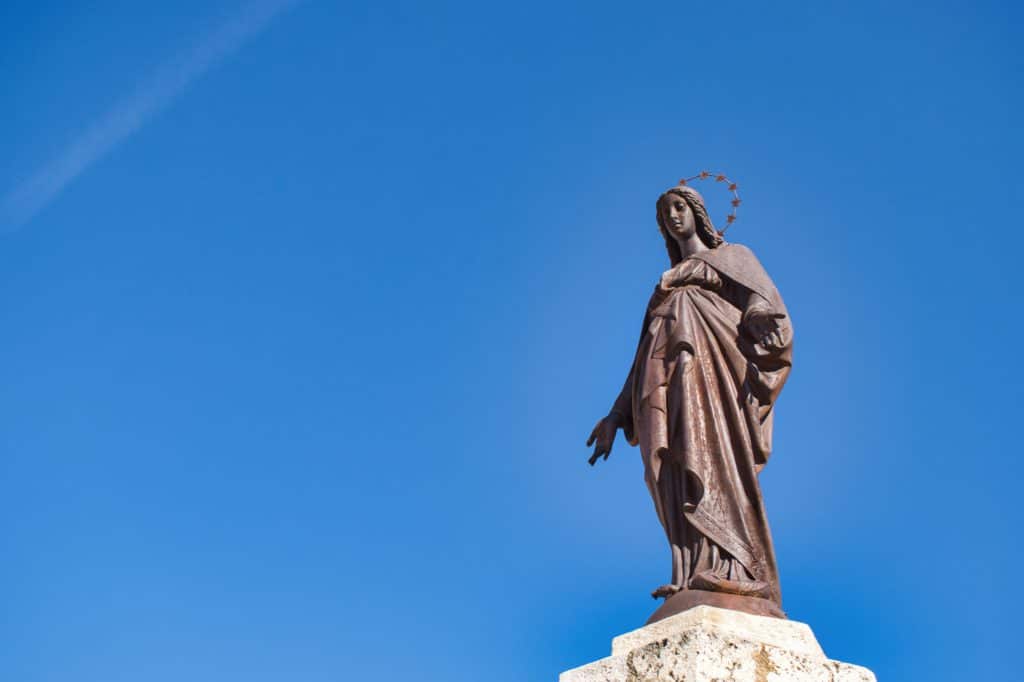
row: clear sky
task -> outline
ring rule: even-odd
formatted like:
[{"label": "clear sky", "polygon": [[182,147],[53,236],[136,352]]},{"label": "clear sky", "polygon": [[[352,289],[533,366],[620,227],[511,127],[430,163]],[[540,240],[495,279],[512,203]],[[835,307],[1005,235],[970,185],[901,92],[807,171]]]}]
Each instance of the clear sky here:
[{"label": "clear sky", "polygon": [[[656,196],[683,175],[722,169],[739,182],[744,204],[729,238],[754,248],[784,294],[797,330],[795,369],[777,407],[775,453],[762,479],[789,617],[811,624],[829,656],[873,667],[881,680],[934,682],[1018,678],[1023,464],[1020,431],[1021,250],[1021,6],[1010,1],[809,3],[371,2],[200,0],[71,3],[9,0],[0,13],[0,353],[0,678],[14,682],[334,681],[351,679],[554,680],[558,672],[608,654],[610,637],[641,625],[656,605],[647,594],[666,579],[670,558],[644,486],[638,452],[618,440],[610,460],[591,470],[583,442],[622,384],[648,293],[668,262],[653,219]],[[725,196],[708,191],[713,217],[723,219]]]}]

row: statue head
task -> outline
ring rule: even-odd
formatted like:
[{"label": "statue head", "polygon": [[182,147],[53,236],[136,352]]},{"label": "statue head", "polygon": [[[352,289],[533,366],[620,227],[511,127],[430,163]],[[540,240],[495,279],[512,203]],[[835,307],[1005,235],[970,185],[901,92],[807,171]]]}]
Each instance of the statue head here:
[{"label": "statue head", "polygon": [[656,205],[658,227],[665,241],[672,266],[683,260],[677,238],[671,231],[677,225],[671,225],[669,213],[676,214],[675,207],[681,203],[687,225],[692,219],[692,227],[701,241],[709,248],[716,248],[725,241],[715,228],[706,210],[703,198],[697,190],[685,185],[679,185],[669,189],[660,196]]}]

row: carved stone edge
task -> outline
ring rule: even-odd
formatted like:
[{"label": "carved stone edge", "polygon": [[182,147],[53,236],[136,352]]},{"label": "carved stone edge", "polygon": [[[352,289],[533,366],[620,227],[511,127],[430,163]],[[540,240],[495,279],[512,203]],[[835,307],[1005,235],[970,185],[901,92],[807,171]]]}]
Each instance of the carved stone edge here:
[{"label": "carved stone edge", "polygon": [[697,607],[694,613],[687,612],[615,638],[612,656],[563,672],[559,678],[560,682],[658,682],[669,679],[678,682],[698,682],[714,680],[724,682],[877,682],[874,674],[868,668],[827,659],[807,625],[781,619],[767,618],[710,607]]}]

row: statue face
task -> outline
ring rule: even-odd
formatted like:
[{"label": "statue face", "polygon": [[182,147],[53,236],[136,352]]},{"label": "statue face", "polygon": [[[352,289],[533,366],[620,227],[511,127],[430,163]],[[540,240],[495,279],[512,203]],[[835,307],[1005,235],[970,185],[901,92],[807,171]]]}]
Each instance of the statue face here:
[{"label": "statue face", "polygon": [[689,239],[695,232],[696,226],[695,217],[687,202],[680,196],[673,194],[669,194],[664,197],[661,208],[665,227],[671,235],[678,239]]}]

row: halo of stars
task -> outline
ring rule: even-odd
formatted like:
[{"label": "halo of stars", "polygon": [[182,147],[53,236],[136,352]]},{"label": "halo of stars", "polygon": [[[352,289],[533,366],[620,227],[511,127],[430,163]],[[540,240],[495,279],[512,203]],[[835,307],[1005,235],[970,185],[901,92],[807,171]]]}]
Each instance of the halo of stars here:
[{"label": "halo of stars", "polygon": [[738,184],[732,181],[724,174],[718,173],[714,173],[705,170],[692,177],[679,180],[679,185],[685,186],[697,180],[706,180],[712,178],[718,183],[726,183],[728,191],[732,193],[733,197],[730,203],[732,208],[726,219],[726,226],[722,229],[718,231],[720,235],[724,235],[725,231],[737,220],[737,209],[742,202],[738,193]]}]

